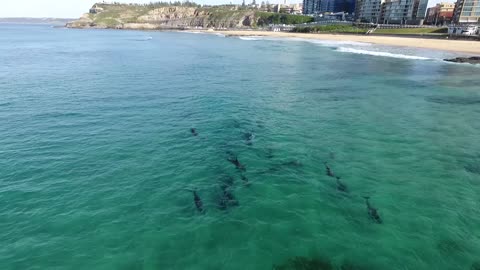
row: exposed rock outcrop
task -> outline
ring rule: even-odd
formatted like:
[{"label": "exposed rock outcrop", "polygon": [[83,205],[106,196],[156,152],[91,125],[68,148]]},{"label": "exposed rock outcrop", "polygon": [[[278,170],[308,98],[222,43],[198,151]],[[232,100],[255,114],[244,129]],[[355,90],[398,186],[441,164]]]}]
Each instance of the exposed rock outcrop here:
[{"label": "exposed rock outcrop", "polygon": [[83,14],[78,20],[71,22],[67,23],[66,26],[70,28],[88,28],[93,26],[93,21],[90,17],[89,14]]},{"label": "exposed rock outcrop", "polygon": [[448,59],[444,59],[444,61],[459,63],[465,63],[476,64],[480,64],[480,57],[456,57],[458,58]]}]

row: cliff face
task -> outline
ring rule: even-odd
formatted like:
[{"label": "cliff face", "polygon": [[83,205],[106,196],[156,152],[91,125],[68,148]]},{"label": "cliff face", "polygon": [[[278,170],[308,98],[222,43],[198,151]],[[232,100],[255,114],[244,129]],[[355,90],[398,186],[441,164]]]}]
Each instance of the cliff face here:
[{"label": "cliff face", "polygon": [[196,27],[213,28],[247,28],[265,25],[269,23],[276,23],[275,18],[280,23],[282,18],[288,21],[298,21],[298,23],[309,22],[312,18],[304,16],[257,12],[253,10],[237,10],[235,6],[225,7],[217,7],[203,8],[180,6],[166,6],[111,4],[96,4],[91,8],[89,13],[85,14],[78,20],[68,23],[66,27],[75,28],[104,28],[127,29],[157,29],[180,28]]}]

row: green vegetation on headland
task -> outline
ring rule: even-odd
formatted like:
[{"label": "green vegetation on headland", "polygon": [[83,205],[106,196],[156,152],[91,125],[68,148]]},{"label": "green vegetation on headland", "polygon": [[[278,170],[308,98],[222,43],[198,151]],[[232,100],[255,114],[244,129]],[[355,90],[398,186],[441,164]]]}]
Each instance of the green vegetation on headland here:
[{"label": "green vegetation on headland", "polygon": [[110,4],[99,3],[94,5],[89,12],[76,21],[67,24],[67,27],[78,28],[107,28],[130,29],[154,29],[177,28],[248,28],[265,27],[271,24],[299,24],[312,22],[313,18],[308,16],[266,12],[246,6],[231,5],[213,6],[201,6],[191,2],[176,2],[172,3],[160,2],[147,4],[122,4],[118,3]]},{"label": "green vegetation on headland", "polygon": [[258,26],[262,26],[272,24],[284,24],[291,25],[298,24],[309,23],[314,21],[314,18],[309,16],[298,15],[282,14],[278,13],[262,12],[256,12],[255,14],[258,19],[257,24]]},{"label": "green vegetation on headland", "polygon": [[305,26],[295,27],[292,31],[292,32],[301,33],[348,33],[363,34],[368,30],[364,28],[359,28],[354,26],[348,25],[317,25],[315,26]]}]

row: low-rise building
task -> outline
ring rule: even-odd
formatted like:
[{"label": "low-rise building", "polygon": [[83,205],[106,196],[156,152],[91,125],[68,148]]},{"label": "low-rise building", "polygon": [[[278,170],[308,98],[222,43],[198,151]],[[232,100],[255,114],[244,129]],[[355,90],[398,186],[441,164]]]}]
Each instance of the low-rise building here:
[{"label": "low-rise building", "polygon": [[454,11],[455,5],[454,3],[442,2],[433,7],[429,8],[428,7],[426,18],[426,20],[425,20],[427,24],[436,25],[444,25],[449,24],[452,22]]},{"label": "low-rise building", "polygon": [[460,36],[480,36],[480,27],[475,25],[450,25],[448,28],[448,33],[449,35]]},{"label": "low-rise building", "polygon": [[100,7],[96,4],[89,10],[89,13],[94,14],[96,14],[102,12],[104,9]]},{"label": "low-rise building", "polygon": [[273,7],[272,11],[277,13],[296,14],[302,14],[302,4],[277,4]]}]

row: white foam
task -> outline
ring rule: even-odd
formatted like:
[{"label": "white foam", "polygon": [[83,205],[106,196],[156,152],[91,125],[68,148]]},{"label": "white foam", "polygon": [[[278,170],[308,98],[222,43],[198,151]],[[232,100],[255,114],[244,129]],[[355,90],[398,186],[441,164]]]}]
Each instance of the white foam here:
[{"label": "white foam", "polygon": [[418,56],[401,54],[396,54],[387,52],[375,51],[370,51],[351,48],[341,47],[337,48],[337,51],[342,52],[360,54],[378,56],[396,58],[406,59],[425,60],[430,60],[431,58],[422,57]]},{"label": "white foam", "polygon": [[143,37],[136,39],[133,40],[137,41],[148,41],[153,39],[153,37],[149,36],[145,36],[147,37]]},{"label": "white foam", "polygon": [[263,37],[259,36],[240,36],[239,39],[244,40],[252,41],[253,40],[260,40],[264,39]]},{"label": "white foam", "polygon": [[221,37],[225,37],[225,35],[220,33],[215,33],[214,35]]},{"label": "white foam", "polygon": [[307,42],[324,46],[333,47],[341,45],[361,46],[370,46],[373,44],[369,43],[362,42],[348,41],[344,41],[324,40],[313,39],[295,38],[290,38],[292,39],[290,40]]},{"label": "white foam", "polygon": [[373,44],[369,43],[360,42],[348,41],[341,41],[327,40],[307,39],[303,38],[281,37],[276,37],[254,36],[242,36],[238,38],[240,39],[253,41],[251,40],[268,40],[273,41],[278,40],[285,41],[306,42],[323,46],[330,47],[337,47],[342,45],[347,46],[370,46]]}]

